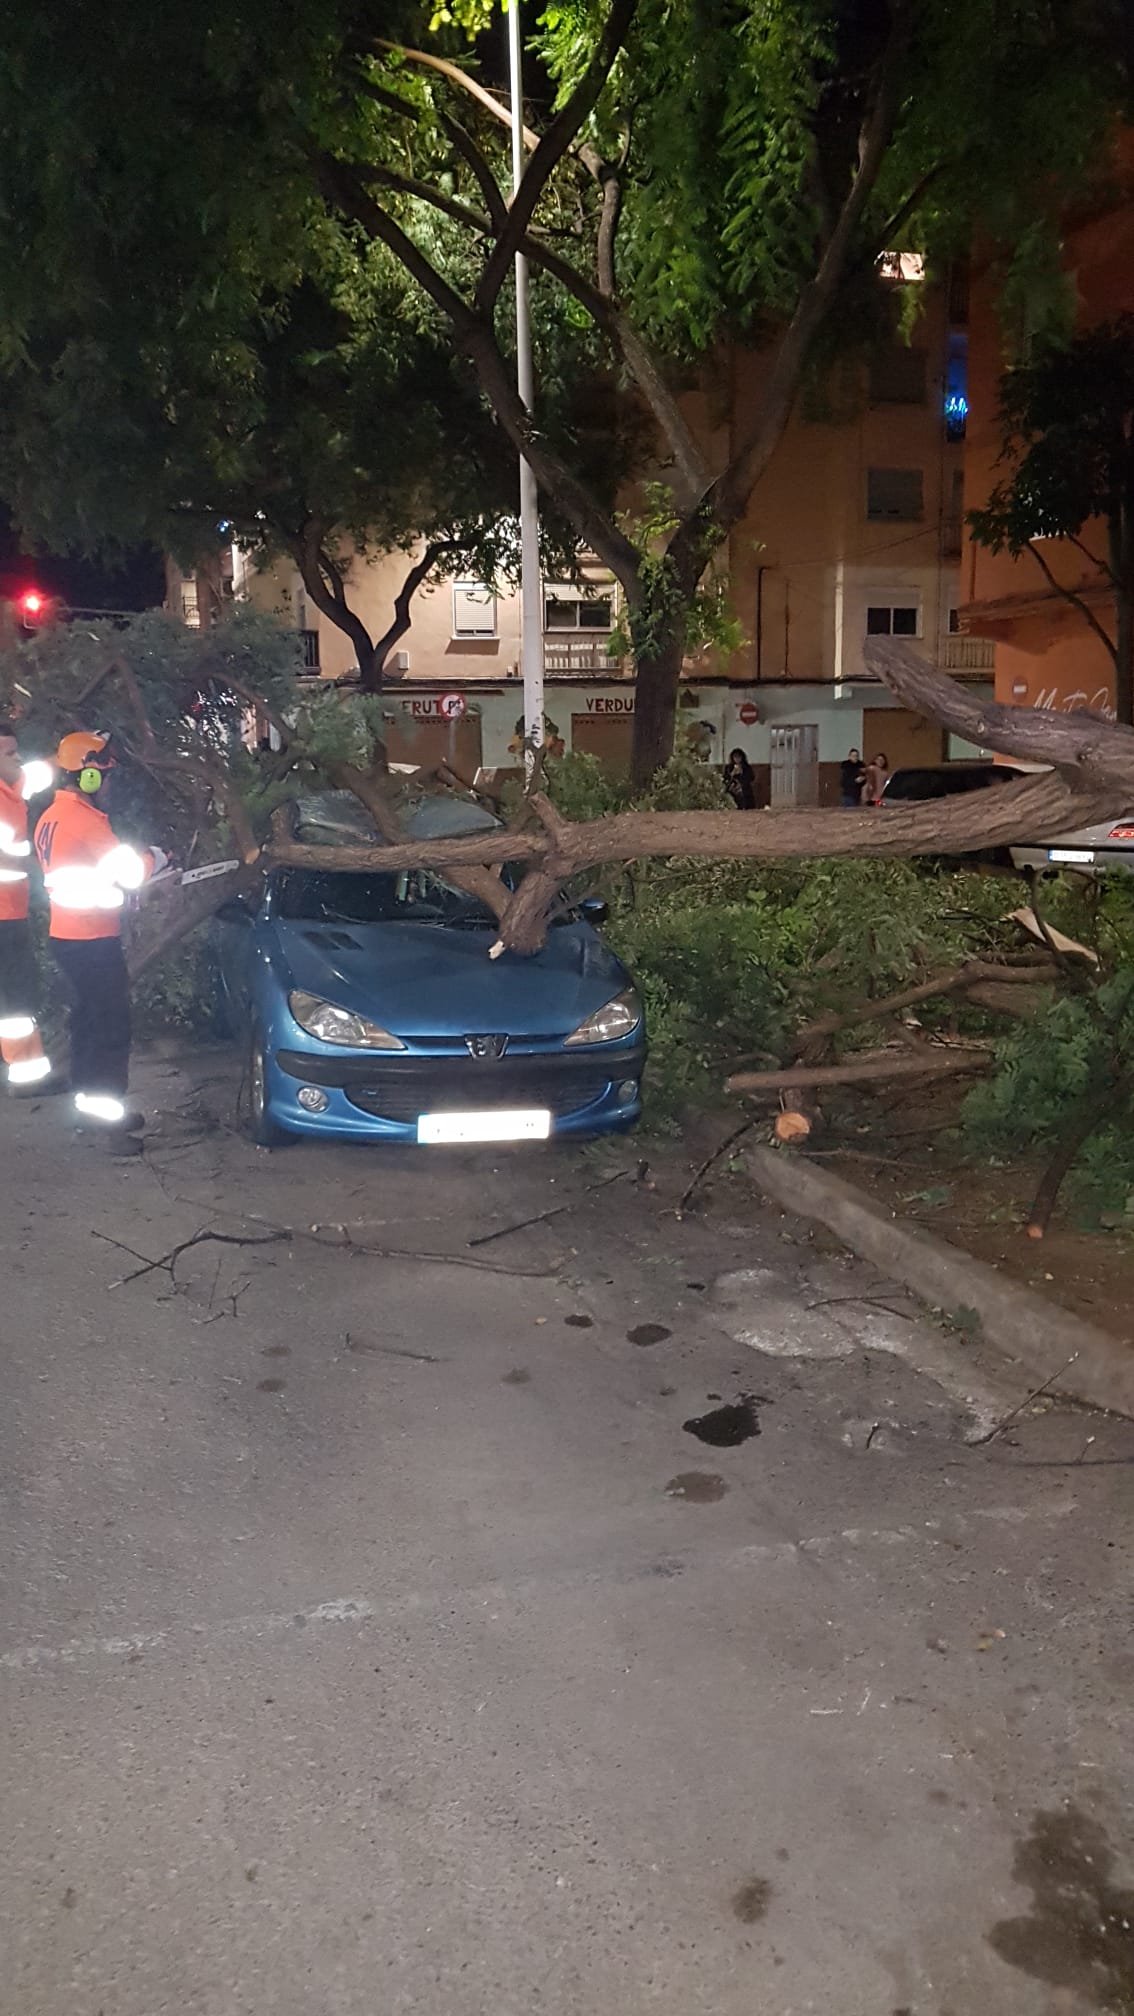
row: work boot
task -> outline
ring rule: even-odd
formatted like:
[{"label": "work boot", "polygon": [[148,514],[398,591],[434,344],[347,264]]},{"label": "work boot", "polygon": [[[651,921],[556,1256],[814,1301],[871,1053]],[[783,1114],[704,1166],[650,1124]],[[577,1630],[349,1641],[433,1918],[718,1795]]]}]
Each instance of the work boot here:
[{"label": "work boot", "polygon": [[141,1156],[144,1152],[142,1140],[137,1133],[123,1132],[120,1128],[108,1131],[106,1142],[107,1154],[119,1159],[127,1159]]},{"label": "work boot", "polygon": [[6,1088],[8,1097],[19,1100],[30,1100],[38,1098],[59,1096],[69,1090],[69,1081],[65,1073],[53,1072],[37,1081],[14,1084],[9,1081]]}]

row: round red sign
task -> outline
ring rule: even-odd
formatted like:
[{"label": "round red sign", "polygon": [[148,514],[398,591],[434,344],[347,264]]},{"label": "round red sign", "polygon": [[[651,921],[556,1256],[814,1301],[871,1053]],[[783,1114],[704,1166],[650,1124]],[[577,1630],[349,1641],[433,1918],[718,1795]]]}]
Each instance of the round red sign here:
[{"label": "round red sign", "polygon": [[755,725],[760,720],[759,709],[753,701],[747,701],[740,704],[737,709],[737,717],[739,722],[746,726]]},{"label": "round red sign", "polygon": [[462,717],[466,710],[466,702],[464,696],[459,693],[449,693],[441,696],[438,705],[440,714],[447,719],[452,720]]}]

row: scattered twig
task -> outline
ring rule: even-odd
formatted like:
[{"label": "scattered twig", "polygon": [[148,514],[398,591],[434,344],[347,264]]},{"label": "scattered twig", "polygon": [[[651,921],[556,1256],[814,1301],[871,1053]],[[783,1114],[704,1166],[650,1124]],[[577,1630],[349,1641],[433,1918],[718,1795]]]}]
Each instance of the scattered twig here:
[{"label": "scattered twig", "polygon": [[692,1199],[709,1170],[756,1124],[754,1120],[748,1120],[731,1132],[699,1167],[683,1193],[678,1206],[678,1217],[687,1210]]},{"label": "scattered twig", "polygon": [[[543,1280],[556,1278],[557,1268],[505,1267],[464,1254],[439,1251],[424,1252],[416,1249],[402,1249],[362,1245],[348,1239],[342,1250],[354,1255],[461,1267],[491,1273],[509,1278]],[[316,1240],[318,1244],[328,1248],[331,1242]]]},{"label": "scattered twig", "polygon": [[143,1265],[112,1286],[128,1285],[154,1271],[166,1271],[174,1281],[177,1262],[186,1252],[199,1245],[210,1243],[238,1247],[259,1246],[293,1241],[295,1235],[287,1228],[269,1232],[261,1236],[227,1234],[206,1229],[202,1229],[157,1259],[147,1260]]},{"label": "scattered twig", "polygon": [[820,1298],[803,1305],[805,1313],[820,1308],[845,1304],[875,1308],[903,1320],[910,1322],[917,1322],[917,1317],[908,1312],[895,1309],[888,1303],[871,1297],[854,1295],[845,1295]]},{"label": "scattered twig", "polygon": [[1079,1355],[1078,1351],[1072,1353],[1068,1360],[1040,1386],[1028,1394],[985,1434],[970,1441],[969,1447],[980,1447],[990,1443],[1034,1401],[1047,1393],[1073,1364]]},{"label": "scattered twig", "polygon": [[[470,1249],[481,1247],[500,1238],[544,1222],[574,1207],[579,1200],[572,1198],[556,1204],[544,1211],[522,1220],[470,1239],[467,1244]],[[631,1172],[621,1169],[612,1174],[586,1186],[584,1195],[606,1188]]]}]

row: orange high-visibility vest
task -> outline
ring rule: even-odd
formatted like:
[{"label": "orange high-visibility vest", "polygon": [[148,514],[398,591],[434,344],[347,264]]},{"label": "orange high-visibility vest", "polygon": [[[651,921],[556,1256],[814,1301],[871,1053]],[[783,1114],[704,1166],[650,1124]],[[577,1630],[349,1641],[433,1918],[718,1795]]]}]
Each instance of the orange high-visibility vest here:
[{"label": "orange high-visibility vest", "polygon": [[27,917],[29,909],[29,853],[27,806],[22,794],[22,784],[9,785],[0,779],[0,921],[17,921]]},{"label": "orange high-visibility vest", "polygon": [[50,937],[65,940],[90,940],[119,937],[126,889],[137,887],[153,873],[156,860],[152,851],[125,847],[113,832],[108,816],[76,790],[59,790],[35,826],[35,850],[42,867],[50,905]]}]

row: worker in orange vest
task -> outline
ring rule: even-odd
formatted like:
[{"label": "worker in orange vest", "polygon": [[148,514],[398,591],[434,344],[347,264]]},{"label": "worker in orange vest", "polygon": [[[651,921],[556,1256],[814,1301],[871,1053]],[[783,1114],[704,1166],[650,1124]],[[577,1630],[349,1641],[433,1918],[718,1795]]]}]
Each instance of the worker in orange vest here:
[{"label": "worker in orange vest", "polygon": [[49,765],[39,762],[21,763],[14,725],[0,720],[0,1052],[9,1089],[18,1096],[42,1089],[52,1070],[38,1028],[38,976],[29,923],[29,874],[28,801],[48,788],[54,776]]},{"label": "worker in orange vest", "polygon": [[142,1116],[129,1110],[126,1101],[131,1035],[129,980],[121,942],[121,921],[126,892],[137,889],[165,864],[166,855],[157,847],[138,850],[119,842],[99,801],[115,763],[107,735],[81,732],[65,735],[56,753],[61,785],[35,827],[35,845],[50,902],[50,944],[70,994],[71,1084],[79,1121],[107,1132],[113,1153],[139,1154]]}]

